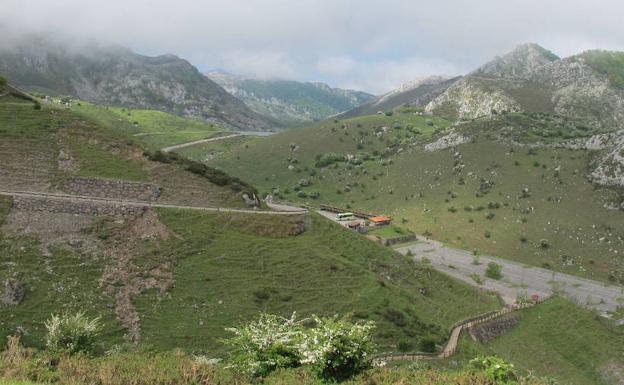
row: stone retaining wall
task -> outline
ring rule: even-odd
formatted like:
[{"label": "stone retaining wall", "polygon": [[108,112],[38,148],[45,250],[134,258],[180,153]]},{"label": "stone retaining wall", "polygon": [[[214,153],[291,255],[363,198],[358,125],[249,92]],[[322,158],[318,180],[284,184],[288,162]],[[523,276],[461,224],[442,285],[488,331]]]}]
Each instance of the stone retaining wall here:
[{"label": "stone retaining wall", "polygon": [[515,327],[519,321],[518,315],[512,315],[512,316],[482,324],[471,327],[469,331],[474,340],[478,340],[479,342],[484,343],[494,339],[506,333]]},{"label": "stone retaining wall", "polygon": [[161,188],[153,184],[113,180],[108,180],[79,177],[71,177],[66,180],[63,185],[63,190],[71,194],[88,196],[101,197],[115,199],[125,199],[145,201],[154,201],[160,196]]},{"label": "stone retaining wall", "polygon": [[83,214],[94,215],[108,215],[112,216],[137,215],[143,212],[145,208],[144,206],[124,205],[115,203],[88,201],[78,201],[54,199],[43,197],[14,197],[13,202],[13,208],[21,210],[46,212],[55,213]]}]

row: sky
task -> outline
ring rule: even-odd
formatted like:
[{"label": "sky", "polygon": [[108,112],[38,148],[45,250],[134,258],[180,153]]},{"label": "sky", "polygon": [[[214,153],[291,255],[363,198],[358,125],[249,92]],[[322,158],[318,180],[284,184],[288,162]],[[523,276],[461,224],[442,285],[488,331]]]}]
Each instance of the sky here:
[{"label": "sky", "polygon": [[361,90],[376,94],[387,92],[403,83],[429,75],[454,75],[466,73],[497,55],[503,54],[521,43],[535,42],[564,57],[592,48],[624,50],[624,2],[620,0],[433,0],[191,0],[0,0],[0,27],[6,32],[2,38],[7,43],[12,35],[39,34],[59,36],[68,41],[90,39],[124,45],[144,55],[175,54],[186,59],[203,71],[215,69],[261,77],[325,82],[333,86]]}]

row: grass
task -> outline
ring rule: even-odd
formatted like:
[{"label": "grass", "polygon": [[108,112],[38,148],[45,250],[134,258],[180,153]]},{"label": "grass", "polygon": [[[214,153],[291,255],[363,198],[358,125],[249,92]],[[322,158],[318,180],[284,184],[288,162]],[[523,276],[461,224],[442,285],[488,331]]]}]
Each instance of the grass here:
[{"label": "grass", "polygon": [[[322,203],[401,218],[403,227],[420,234],[431,234],[432,238],[456,247],[502,257],[537,266],[608,282],[616,282],[624,277],[624,268],[620,262],[624,247],[624,224],[620,212],[603,207],[607,203],[620,201],[620,192],[611,189],[595,187],[584,175],[593,157],[592,152],[541,147],[533,150],[523,146],[507,145],[495,140],[500,135],[501,123],[476,122],[463,128],[477,139],[456,148],[433,152],[422,151],[421,145],[445,133],[435,134],[424,117],[409,116],[410,122],[423,133],[412,138],[404,128],[391,129],[394,118],[403,127],[407,127],[404,116],[396,113],[394,117],[372,116],[327,123],[256,140],[216,158],[209,163],[252,183],[263,193],[271,193],[286,200],[314,205]],[[315,167],[316,155],[327,153],[358,155],[358,151],[370,153],[372,159],[358,164],[339,161],[324,167]],[[544,130],[532,134],[519,128],[511,136],[518,141],[531,143],[551,137],[546,125]],[[301,198],[295,187],[307,193],[318,192],[318,199]],[[574,125],[566,129],[575,137],[586,132]],[[382,124],[390,129],[378,139],[375,133]],[[306,187],[296,186],[303,177],[311,183]],[[541,239],[545,239],[549,247],[542,247]],[[560,138],[557,128],[552,139]],[[443,122],[435,121],[435,125],[444,127]],[[363,149],[358,150],[358,143],[363,144]]]},{"label": "grass", "polygon": [[75,101],[70,107],[73,112],[97,122],[105,126],[117,126],[122,130],[132,135],[150,150],[157,150],[169,146],[204,139],[223,134],[228,130],[198,119],[186,118],[155,110],[146,110],[99,106],[83,101]]},{"label": "grass", "polygon": [[404,236],[411,234],[411,232],[398,226],[394,225],[389,225],[385,226],[382,226],[375,229],[366,234],[376,235],[382,238],[388,239],[397,237]]},{"label": "grass", "polygon": [[[305,233],[297,236],[278,234],[261,236],[257,235],[279,227],[282,219],[265,217],[229,216],[182,211],[160,210],[161,220],[183,239],[160,245],[160,254],[176,253],[179,259],[175,272],[176,285],[164,299],[154,292],[139,297],[135,302],[141,316],[146,343],[163,349],[178,346],[194,351],[224,352],[219,339],[224,336],[224,328],[252,318],[261,311],[288,315],[294,311],[303,317],[313,314],[352,314],[355,319],[371,319],[378,322],[377,339],[383,350],[392,349],[401,339],[417,340],[427,334],[445,341],[448,326],[463,317],[498,307],[498,301],[430,269],[416,265],[408,259],[313,214],[307,221]],[[427,295],[421,295],[417,289],[427,287]]]},{"label": "grass", "polygon": [[561,383],[576,385],[597,385],[617,383],[624,367],[624,329],[613,329],[608,322],[590,311],[581,308],[563,299],[557,298],[545,302],[534,308],[522,311],[520,323],[508,333],[483,345],[472,343],[464,339],[460,347],[469,357],[479,352],[489,354],[495,354],[512,361],[521,369],[531,371],[537,375],[552,377]]},{"label": "grass", "polygon": [[208,161],[216,156],[226,153],[239,146],[243,146],[256,138],[250,135],[237,136],[239,137],[230,138],[212,142],[205,143],[183,148],[176,150],[177,153],[185,157],[203,162]]}]

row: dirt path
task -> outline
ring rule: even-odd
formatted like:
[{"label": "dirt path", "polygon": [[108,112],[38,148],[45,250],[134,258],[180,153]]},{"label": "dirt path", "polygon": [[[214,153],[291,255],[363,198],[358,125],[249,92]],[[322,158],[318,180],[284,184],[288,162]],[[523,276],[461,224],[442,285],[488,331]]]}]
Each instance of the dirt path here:
[{"label": "dirt path", "polygon": [[[467,251],[448,247],[439,242],[419,237],[419,243],[395,249],[403,254],[411,253],[416,260],[422,261],[423,257],[429,260],[432,266],[441,271],[474,286],[498,292],[507,303],[514,303],[518,296],[531,296],[536,294],[543,298],[549,297],[555,292],[566,297],[583,306],[599,309],[605,311],[614,311],[619,306],[624,305],[624,287],[604,283],[507,260],[489,256],[480,256],[477,265],[472,253]],[[494,262],[502,266],[503,279],[499,280],[490,279],[485,277],[485,271],[489,262]],[[483,284],[478,284],[473,277],[478,276],[482,279]]]},{"label": "dirt path", "polygon": [[200,144],[222,140],[236,137],[243,136],[243,134],[238,133],[229,135],[210,138],[189,142],[162,148],[161,152],[169,152],[188,147]]},{"label": "dirt path", "polygon": [[0,196],[5,196],[31,198],[40,198],[78,202],[106,203],[136,207],[168,208],[197,210],[217,212],[254,214],[265,215],[300,215],[308,212],[306,209],[295,207],[280,205],[274,208],[270,211],[266,210],[240,209],[215,207],[176,205],[172,204],[136,201],[74,195],[34,192],[12,191],[4,191],[0,190]]},{"label": "dirt path", "polygon": [[184,143],[162,148],[161,151],[165,152],[169,152],[199,144],[223,140],[243,136],[269,136],[275,134],[272,132],[250,131],[241,131],[228,135],[215,137]]}]

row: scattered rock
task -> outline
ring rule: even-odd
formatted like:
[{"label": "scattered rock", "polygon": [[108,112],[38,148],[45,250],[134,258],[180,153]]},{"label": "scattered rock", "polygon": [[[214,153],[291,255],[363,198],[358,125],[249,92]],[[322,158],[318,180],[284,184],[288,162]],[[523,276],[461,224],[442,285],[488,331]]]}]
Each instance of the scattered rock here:
[{"label": "scattered rock", "polygon": [[4,281],[4,287],[2,293],[0,297],[0,303],[7,306],[16,306],[20,304],[23,299],[25,295],[25,289],[24,284],[14,278],[10,278]]}]

